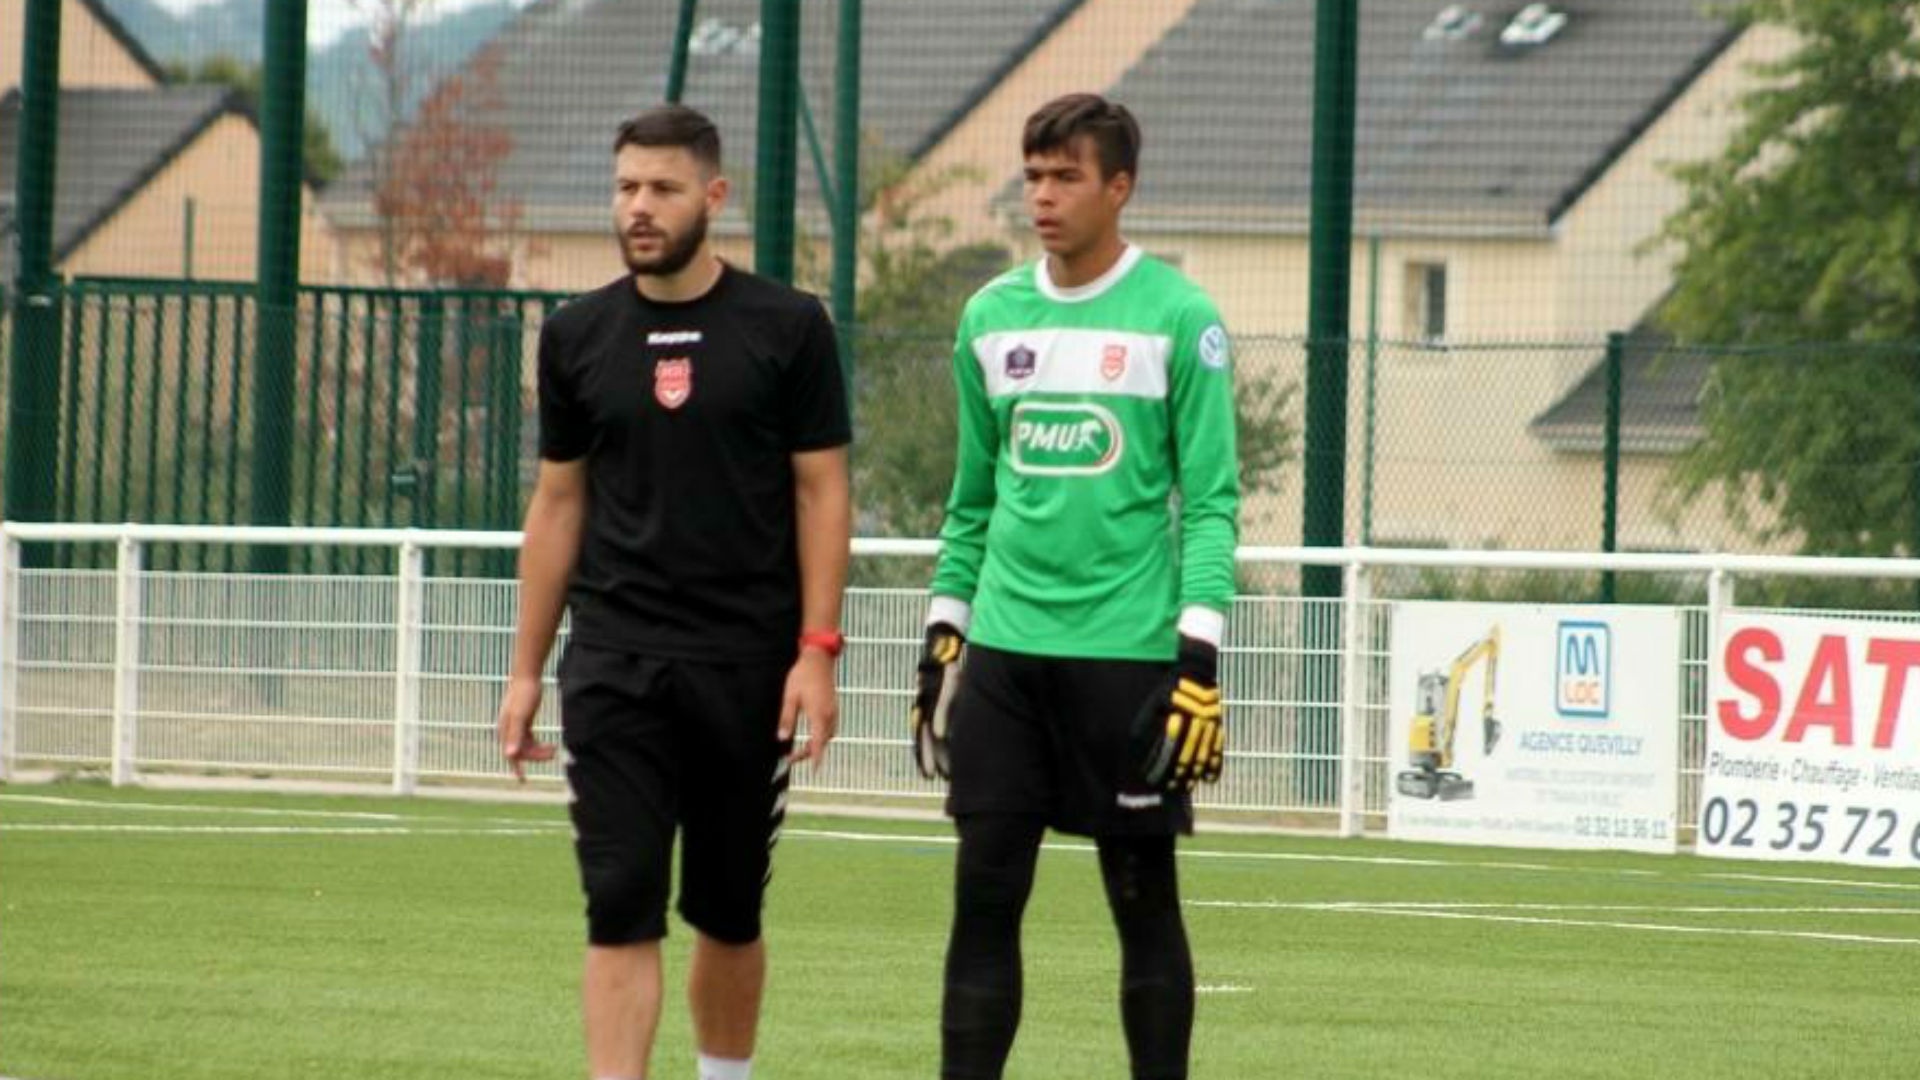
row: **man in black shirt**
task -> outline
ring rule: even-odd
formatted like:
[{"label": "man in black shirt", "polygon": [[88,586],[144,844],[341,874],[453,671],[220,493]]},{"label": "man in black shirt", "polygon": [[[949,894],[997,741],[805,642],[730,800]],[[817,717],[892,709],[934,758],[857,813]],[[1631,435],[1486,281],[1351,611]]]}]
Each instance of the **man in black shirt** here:
[{"label": "man in black shirt", "polygon": [[[759,918],[791,762],[821,758],[838,722],[833,670],[850,532],[847,407],[832,327],[817,299],[722,263],[707,243],[707,223],[728,196],[715,126],[695,110],[664,105],[624,123],[615,139],[614,223],[629,274],[562,307],[542,326],[538,362],[541,462],[519,562],[521,597],[512,667],[497,726],[503,753],[515,774],[555,753],[532,735],[543,667],[564,607],[571,609],[571,639],[560,666],[563,742],[589,930],[582,999],[592,1077],[643,1080],[661,1007],[661,956],[674,828],[681,829],[679,913],[697,931],[688,987],[703,1080],[747,1080],[766,967]],[[793,733],[804,716],[809,737],[796,751]]]}]

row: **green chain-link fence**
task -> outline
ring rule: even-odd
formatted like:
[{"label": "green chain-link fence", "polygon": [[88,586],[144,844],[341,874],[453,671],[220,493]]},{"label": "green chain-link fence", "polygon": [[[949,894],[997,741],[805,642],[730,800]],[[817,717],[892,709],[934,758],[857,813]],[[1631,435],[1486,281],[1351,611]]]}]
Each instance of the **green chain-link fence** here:
[{"label": "green chain-link fence", "polygon": [[[1920,272],[1894,226],[1920,199],[1910,161],[1870,150],[1914,145],[1919,80],[1890,58],[1910,36],[1920,1],[1896,0],[1852,22],[1786,1],[1707,9],[1690,1],[1396,3],[1358,4],[1349,320],[1345,341],[1344,537],[1355,544],[1574,549],[1920,552],[1920,345]],[[289,386],[255,387],[282,354],[260,347],[258,243],[264,22],[215,26],[112,0],[66,6],[55,148],[27,154],[22,56],[0,52],[0,194],[12,193],[29,161],[58,159],[51,232],[58,326],[29,333],[10,260],[0,363],[27,364],[47,438],[21,475],[50,481],[50,515],[69,520],[250,522],[256,505],[284,507],[289,523],[512,528],[531,472],[531,342],[554,303],[621,273],[606,213],[610,135],[621,118],[663,97],[681,26],[677,3],[309,3],[297,307]],[[1128,236],[1208,288],[1235,334],[1246,488],[1243,541],[1298,543],[1307,475],[1330,464],[1307,453],[1309,343],[1311,270],[1313,131],[1330,118],[1313,85],[1324,1],[1174,0],[1153,6],[1104,0],[819,0],[800,5],[795,278],[834,302],[854,367],[861,531],[924,537],[937,527],[952,451],[951,330],[967,294],[1001,268],[1038,253],[1020,217],[1018,128],[1027,111],[1057,92],[1096,89],[1130,105],[1147,133]],[[737,190],[712,232],[725,257],[751,262],[759,165],[762,0],[698,0],[685,27],[684,99],[718,118]],[[1684,170],[1724,160],[1745,134],[1795,187],[1720,206]],[[1775,84],[1804,87],[1805,138],[1835,132],[1818,155],[1794,156],[1741,103]],[[837,191],[859,195],[857,293],[832,272]],[[1837,48],[1876,78],[1827,86],[1818,58]],[[160,567],[226,566],[229,554],[159,551]],[[21,237],[22,200],[0,200],[8,261]],[[285,475],[256,469],[256,447],[292,447]],[[1760,65],[1813,57],[1789,78]],[[857,144],[857,176],[837,176],[848,145]],[[856,127],[837,120],[857,90]]]}]

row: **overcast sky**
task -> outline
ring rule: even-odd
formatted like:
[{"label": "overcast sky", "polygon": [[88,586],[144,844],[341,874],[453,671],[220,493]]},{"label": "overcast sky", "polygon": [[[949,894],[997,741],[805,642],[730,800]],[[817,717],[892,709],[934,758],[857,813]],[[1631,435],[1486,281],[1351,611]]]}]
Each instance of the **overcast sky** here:
[{"label": "overcast sky", "polygon": [[[351,26],[364,22],[363,17],[348,0],[308,0],[308,35],[310,44],[317,46],[327,44]],[[432,0],[427,11],[431,15],[456,10],[483,1],[479,0]],[[176,12],[184,12],[217,0],[154,0],[161,6]],[[518,4],[524,4],[529,0],[513,0]]]}]

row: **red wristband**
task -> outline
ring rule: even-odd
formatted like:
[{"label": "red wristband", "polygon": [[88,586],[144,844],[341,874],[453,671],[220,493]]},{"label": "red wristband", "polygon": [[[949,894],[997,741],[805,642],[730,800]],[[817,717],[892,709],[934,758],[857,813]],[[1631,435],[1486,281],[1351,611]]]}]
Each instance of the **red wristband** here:
[{"label": "red wristband", "polygon": [[802,649],[810,647],[824,652],[831,658],[837,658],[844,649],[845,641],[844,636],[837,630],[816,629],[802,631],[799,636],[799,644]]}]

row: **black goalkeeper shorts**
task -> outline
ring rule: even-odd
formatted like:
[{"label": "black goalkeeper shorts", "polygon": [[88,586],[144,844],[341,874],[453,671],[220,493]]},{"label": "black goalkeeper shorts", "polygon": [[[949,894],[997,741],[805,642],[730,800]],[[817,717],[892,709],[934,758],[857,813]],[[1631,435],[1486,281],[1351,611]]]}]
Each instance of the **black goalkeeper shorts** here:
[{"label": "black goalkeeper shorts", "polygon": [[950,785],[946,808],[950,815],[1007,814],[1038,818],[1059,831],[1089,836],[1126,835],[1169,835],[1192,831],[1190,797],[1153,790],[1141,783],[1130,746],[1133,722],[1149,699],[1162,689],[1172,663],[1039,657],[970,644],[949,716]]},{"label": "black goalkeeper shorts", "polygon": [[786,804],[788,744],[777,739],[777,726],[788,668],[786,664],[703,664],[573,645],[561,661],[562,726],[576,853],[586,898],[589,942],[608,945],[656,940],[665,936],[670,863],[677,825],[681,844],[678,911],[690,925],[723,943],[749,943],[759,938],[763,897]]}]

